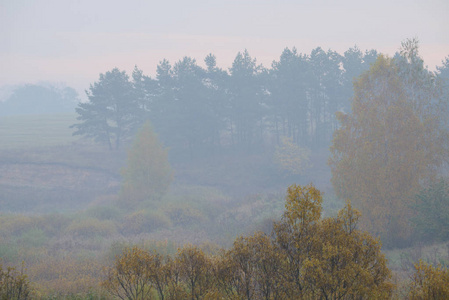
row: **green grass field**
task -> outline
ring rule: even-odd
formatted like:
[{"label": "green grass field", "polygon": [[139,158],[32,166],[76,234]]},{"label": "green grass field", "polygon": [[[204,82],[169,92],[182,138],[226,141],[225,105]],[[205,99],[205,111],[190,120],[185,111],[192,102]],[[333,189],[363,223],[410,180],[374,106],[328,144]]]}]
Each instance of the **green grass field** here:
[{"label": "green grass field", "polygon": [[16,116],[0,117],[0,150],[22,148],[33,147],[50,146],[65,145],[70,143],[79,139],[79,136],[72,136],[73,129],[69,128],[72,124],[76,123],[76,113],[71,114],[25,115]]}]

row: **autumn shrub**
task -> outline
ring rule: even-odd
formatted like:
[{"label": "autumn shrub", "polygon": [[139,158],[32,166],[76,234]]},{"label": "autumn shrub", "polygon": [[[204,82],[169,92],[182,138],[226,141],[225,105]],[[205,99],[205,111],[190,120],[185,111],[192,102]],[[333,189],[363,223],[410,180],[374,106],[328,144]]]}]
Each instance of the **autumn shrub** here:
[{"label": "autumn shrub", "polygon": [[46,234],[43,229],[37,228],[32,228],[26,231],[27,232],[22,233],[18,239],[18,243],[23,247],[30,247],[34,248],[41,247],[47,242],[48,238]]},{"label": "autumn shrub", "polygon": [[140,210],[126,215],[123,219],[123,221],[120,227],[121,232],[125,234],[133,234],[148,233],[156,230],[162,228],[167,228],[171,226],[171,221],[163,212],[157,211]]},{"label": "autumn shrub", "polygon": [[264,195],[258,194],[250,195],[229,207],[225,210],[213,220],[214,224],[217,224],[216,229],[215,236],[221,237],[226,237],[226,240],[223,239],[222,244],[228,245],[230,239],[243,234],[251,234],[257,231],[271,232],[273,221],[279,219],[282,214],[284,206],[283,196],[278,193]]},{"label": "autumn shrub", "polygon": [[88,238],[97,236],[106,237],[111,236],[117,233],[116,225],[111,221],[105,220],[100,220],[92,218],[88,218],[86,219],[77,219],[73,220],[71,224],[65,229],[65,233],[72,236],[77,237]]},{"label": "autumn shrub", "polygon": [[225,209],[225,205],[229,204],[230,200],[219,190],[215,188],[196,186],[176,186],[173,192],[168,194],[163,200],[167,204],[176,206],[181,205],[181,206],[187,204],[193,208],[200,210],[202,214],[210,219],[213,219]]},{"label": "autumn shrub", "polygon": [[68,215],[51,213],[53,214],[41,215],[30,215],[16,214],[6,215],[0,216],[0,235],[5,236],[20,236],[25,233],[31,230],[42,230],[46,236],[54,236],[60,234],[61,230],[68,226],[72,220],[72,217]]},{"label": "autumn shrub", "polygon": [[32,288],[27,275],[24,272],[24,266],[22,263],[22,267],[19,272],[15,267],[4,267],[0,261],[0,299],[5,300],[21,300],[32,299]]},{"label": "autumn shrub", "polygon": [[10,215],[4,215],[0,217],[0,234],[4,236],[15,235],[19,235],[33,227],[36,223],[36,218],[30,216],[18,214],[14,214]]},{"label": "autumn shrub", "polygon": [[106,277],[102,284],[103,287],[113,296],[123,299],[151,299],[153,283],[151,276],[155,270],[151,253],[137,247],[134,247],[127,249],[117,258],[113,267],[106,269]]},{"label": "autumn shrub", "polygon": [[198,209],[188,204],[178,204],[176,205],[169,205],[164,208],[165,213],[170,219],[174,226],[192,226],[200,224],[208,219],[199,209]]},{"label": "autumn shrub", "polygon": [[30,279],[35,284],[38,294],[42,296],[48,295],[52,295],[58,299],[64,299],[67,295],[86,294],[93,291],[98,291],[102,273],[103,266],[98,257],[80,258],[78,253],[65,253],[64,255],[46,256],[41,256],[40,260],[29,266],[28,271]]},{"label": "autumn shrub", "polygon": [[415,272],[412,277],[412,280],[409,293],[408,298],[413,300],[442,299],[449,299],[449,269],[445,268],[440,265],[436,267],[421,261],[415,265]]}]

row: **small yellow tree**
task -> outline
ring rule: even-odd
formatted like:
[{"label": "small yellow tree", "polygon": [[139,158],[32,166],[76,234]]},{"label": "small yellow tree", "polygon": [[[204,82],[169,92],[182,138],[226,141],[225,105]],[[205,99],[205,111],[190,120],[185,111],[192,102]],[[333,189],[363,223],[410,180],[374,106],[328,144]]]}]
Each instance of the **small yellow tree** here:
[{"label": "small yellow tree", "polygon": [[122,170],[123,182],[120,197],[128,202],[138,202],[148,200],[158,200],[166,193],[173,178],[173,172],[168,161],[168,155],[167,150],[163,148],[152,128],[149,122],[146,122],[137,134],[133,145],[128,153],[127,166]]},{"label": "small yellow tree", "polygon": [[349,202],[339,213],[338,217],[321,219],[321,209],[322,197],[320,191],[311,185],[305,187],[293,185],[289,187],[286,202],[286,210],[282,220],[275,225],[275,242],[283,258],[280,273],[280,289],[287,299],[388,299],[391,295],[393,285],[390,281],[391,274],[386,265],[386,260],[381,251],[380,241],[375,239],[367,233],[359,230],[357,226],[360,213],[352,208]]}]

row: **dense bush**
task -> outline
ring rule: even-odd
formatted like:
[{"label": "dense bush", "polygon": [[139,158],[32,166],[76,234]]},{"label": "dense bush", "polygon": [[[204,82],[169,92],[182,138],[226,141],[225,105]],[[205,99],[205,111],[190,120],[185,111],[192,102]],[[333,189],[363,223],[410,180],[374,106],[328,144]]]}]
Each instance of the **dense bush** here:
[{"label": "dense bush", "polygon": [[115,225],[112,221],[104,220],[104,221],[92,218],[81,220],[74,220],[65,230],[67,234],[77,237],[91,237],[100,236],[105,237],[110,236],[118,232]]},{"label": "dense bush", "polygon": [[413,300],[430,299],[449,299],[449,269],[441,267],[441,265],[437,267],[427,264],[421,261],[415,265],[415,273],[413,274],[411,286],[408,297]]},{"label": "dense bush", "polygon": [[122,223],[120,227],[121,232],[125,234],[133,234],[148,233],[156,230],[162,228],[166,228],[170,226],[171,222],[169,218],[163,213],[156,211],[140,210],[129,214],[125,216]]}]

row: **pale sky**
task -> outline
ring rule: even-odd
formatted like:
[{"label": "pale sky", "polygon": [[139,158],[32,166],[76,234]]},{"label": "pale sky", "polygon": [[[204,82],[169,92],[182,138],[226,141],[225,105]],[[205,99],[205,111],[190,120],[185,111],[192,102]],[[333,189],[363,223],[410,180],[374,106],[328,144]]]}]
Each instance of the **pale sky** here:
[{"label": "pale sky", "polygon": [[90,83],[97,81],[100,74],[117,67],[130,73],[136,64],[146,75],[154,75],[158,62],[165,58],[173,64],[184,56],[192,56],[202,65],[204,57],[210,53],[216,54],[219,67],[229,68],[237,53],[245,49],[266,67],[270,67],[273,60],[278,60],[285,47],[296,47],[299,52],[309,54],[311,50],[319,46],[326,50],[331,49],[341,53],[356,45],[362,50],[374,49],[393,56],[405,39],[416,37],[420,42],[420,51],[427,66],[433,70],[449,55],[449,0],[381,0],[373,1],[351,0],[216,0],[146,0],[0,0],[0,86],[33,83],[41,81],[62,82],[76,89],[83,96]]}]

